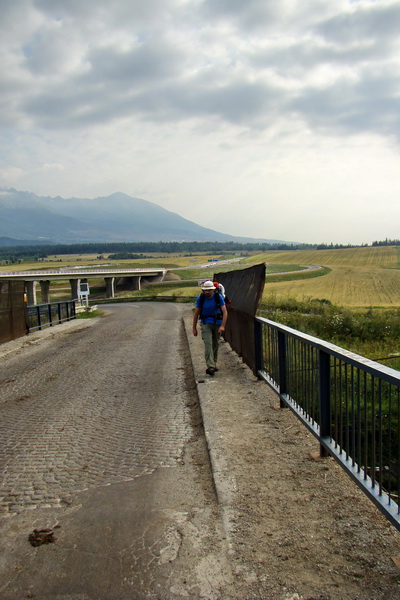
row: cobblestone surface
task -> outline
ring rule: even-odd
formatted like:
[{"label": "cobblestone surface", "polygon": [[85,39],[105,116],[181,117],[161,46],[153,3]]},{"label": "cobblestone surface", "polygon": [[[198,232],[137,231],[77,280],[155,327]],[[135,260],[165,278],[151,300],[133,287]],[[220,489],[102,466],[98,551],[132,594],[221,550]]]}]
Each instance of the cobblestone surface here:
[{"label": "cobblestone surface", "polygon": [[174,466],[181,459],[184,447],[191,434],[189,411],[190,397],[185,372],[185,363],[188,359],[181,322],[176,316],[179,306],[166,306],[164,317],[142,321],[140,304],[124,308],[133,315],[128,321],[117,314],[102,319],[93,327],[71,328],[69,335],[58,336],[56,344],[35,347],[3,357],[0,379],[0,434],[2,441],[0,460],[0,513],[15,514],[32,507],[50,507],[69,502],[70,495],[93,487],[131,479],[160,467]]},{"label": "cobblestone surface", "polygon": [[[118,600],[132,598],[143,600],[334,600],[400,600],[400,536],[332,459],[313,460],[319,444],[289,410],[277,410],[277,398],[264,383],[257,380],[227,344],[221,344],[217,375],[206,378],[202,340],[191,335],[192,310],[175,304],[121,305],[115,313],[90,325],[75,323],[52,342],[50,333],[42,332],[37,339],[50,335],[49,343],[37,342],[33,334],[15,352],[0,349],[0,433],[3,442],[0,465],[3,477],[0,489],[2,548],[0,555],[0,599],[39,598],[43,600]],[[28,541],[29,532],[48,527],[56,529],[56,543],[33,548]],[[207,441],[213,469],[212,482],[204,437]],[[183,334],[182,315],[188,332],[187,340]],[[200,402],[195,397],[195,379]],[[201,407],[205,437],[199,413]]]}]

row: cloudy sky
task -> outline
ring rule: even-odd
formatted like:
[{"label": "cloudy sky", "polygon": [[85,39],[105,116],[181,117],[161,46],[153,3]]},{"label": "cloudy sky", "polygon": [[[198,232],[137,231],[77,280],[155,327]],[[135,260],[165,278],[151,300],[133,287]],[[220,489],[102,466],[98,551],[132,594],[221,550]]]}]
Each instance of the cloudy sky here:
[{"label": "cloudy sky", "polygon": [[400,0],[63,0],[1,0],[0,5],[0,186],[30,191],[40,195],[90,198],[118,191],[150,201],[204,226],[235,235],[304,242],[363,243],[400,236]]}]

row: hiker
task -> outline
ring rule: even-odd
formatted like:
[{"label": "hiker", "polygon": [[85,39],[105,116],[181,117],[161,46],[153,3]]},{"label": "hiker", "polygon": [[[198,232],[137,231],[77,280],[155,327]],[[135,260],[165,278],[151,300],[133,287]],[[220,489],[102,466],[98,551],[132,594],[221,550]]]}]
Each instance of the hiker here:
[{"label": "hiker", "polygon": [[218,369],[216,365],[218,356],[219,334],[224,332],[228,314],[223,296],[217,292],[213,281],[205,281],[202,285],[202,293],[196,298],[196,306],[193,318],[193,335],[198,336],[197,325],[199,317],[201,322],[201,333],[205,346],[206,373],[212,377]]}]

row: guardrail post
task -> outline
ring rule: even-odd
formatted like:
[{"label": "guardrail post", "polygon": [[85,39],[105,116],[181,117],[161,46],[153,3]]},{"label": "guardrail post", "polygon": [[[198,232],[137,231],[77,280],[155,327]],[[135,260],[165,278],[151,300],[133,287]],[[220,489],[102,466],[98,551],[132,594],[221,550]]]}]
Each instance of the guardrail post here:
[{"label": "guardrail post", "polygon": [[[331,420],[330,377],[330,355],[319,349],[319,363],[320,368],[319,389],[320,413],[320,438],[322,439],[331,437]],[[329,455],[324,446],[320,443],[320,456],[325,457]]]},{"label": "guardrail post", "polygon": [[282,332],[278,330],[278,350],[279,372],[279,383],[280,403],[280,407],[283,408],[286,406],[282,398],[283,395],[287,394],[287,344],[286,335]]}]

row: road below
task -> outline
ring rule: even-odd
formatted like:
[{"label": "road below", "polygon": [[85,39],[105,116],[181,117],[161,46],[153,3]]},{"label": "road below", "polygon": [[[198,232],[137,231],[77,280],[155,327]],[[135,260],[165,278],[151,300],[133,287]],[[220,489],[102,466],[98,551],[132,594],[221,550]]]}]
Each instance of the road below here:
[{"label": "road below", "polygon": [[[134,303],[103,307],[107,315],[91,323],[82,321],[62,326],[63,332],[36,343],[45,333],[39,333],[15,351],[1,356],[0,397],[2,451],[0,457],[0,518],[2,537],[2,555],[0,559],[0,595],[1,599],[31,598],[68,600],[143,598],[213,598],[231,580],[225,541],[211,475],[182,315],[189,308],[178,304]],[[54,543],[32,546],[27,538],[34,529],[47,529],[57,538]]]}]

